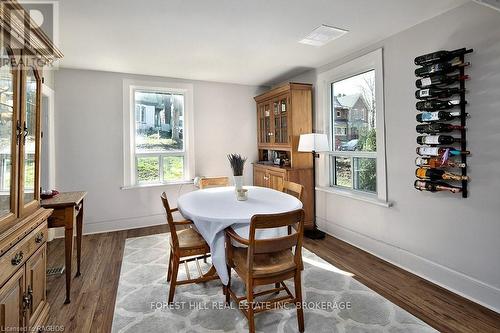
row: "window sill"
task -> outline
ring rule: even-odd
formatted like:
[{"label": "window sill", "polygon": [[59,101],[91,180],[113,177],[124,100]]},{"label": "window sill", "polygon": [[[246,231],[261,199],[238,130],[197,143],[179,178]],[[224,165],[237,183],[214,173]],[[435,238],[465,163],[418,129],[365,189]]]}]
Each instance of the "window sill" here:
[{"label": "window sill", "polygon": [[147,188],[159,187],[168,186],[176,186],[181,185],[194,184],[194,180],[185,180],[187,181],[183,181],[164,183],[157,183],[147,184],[129,185],[120,187],[121,190],[142,189]]},{"label": "window sill", "polygon": [[334,194],[353,199],[369,203],[388,208],[394,204],[392,202],[380,200],[374,195],[367,194],[359,191],[345,190],[333,187],[316,187],[315,189],[321,192],[332,194]]}]

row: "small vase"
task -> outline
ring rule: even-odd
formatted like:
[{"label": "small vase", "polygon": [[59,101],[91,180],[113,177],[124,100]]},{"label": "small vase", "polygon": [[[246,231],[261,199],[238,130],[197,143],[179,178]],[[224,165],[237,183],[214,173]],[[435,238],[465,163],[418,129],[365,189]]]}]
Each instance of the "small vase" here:
[{"label": "small vase", "polygon": [[235,191],[241,190],[243,187],[243,176],[233,176],[234,181]]}]

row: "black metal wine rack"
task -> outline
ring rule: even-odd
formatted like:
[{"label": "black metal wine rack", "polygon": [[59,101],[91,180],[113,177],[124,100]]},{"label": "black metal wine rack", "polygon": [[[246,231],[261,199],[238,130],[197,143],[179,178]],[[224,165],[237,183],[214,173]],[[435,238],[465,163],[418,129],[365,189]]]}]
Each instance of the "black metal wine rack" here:
[{"label": "black metal wine rack", "polygon": [[[466,139],[467,125],[467,121],[468,115],[466,111],[467,104],[466,97],[466,81],[467,80],[463,79],[459,81],[460,94],[459,92],[460,104],[459,103],[460,112],[460,116],[459,118],[461,129],[459,130],[460,134],[460,148],[462,152],[467,151],[467,143]],[[458,57],[461,63],[468,65],[459,66],[452,72],[445,73],[447,75],[459,73],[460,77],[464,77],[466,68],[471,63],[466,63],[465,59],[465,55],[472,52],[472,49],[468,49],[467,51],[460,55]],[[467,154],[461,154],[460,160],[463,165],[460,169],[461,169],[461,174],[463,177],[467,177]],[[463,199],[468,197],[468,180],[464,178],[461,182],[461,191]],[[451,87],[456,85],[456,82],[448,85],[440,85],[440,88],[445,87]]]},{"label": "black metal wine rack", "polygon": [[[461,135],[461,151],[467,151],[467,146],[466,135],[467,129],[466,125],[467,117],[466,108],[467,104],[465,95],[466,93],[465,79],[459,81],[461,90],[460,97],[460,108],[461,110],[460,121],[462,128],[460,131]],[[463,164],[465,165],[461,168],[462,176],[467,176],[467,155],[462,153],[461,158]],[[462,197],[467,199],[468,193],[468,180],[462,180]],[[459,70],[461,76],[465,76],[465,66],[461,66]],[[460,57],[461,62],[465,64],[465,54],[462,54]]]}]

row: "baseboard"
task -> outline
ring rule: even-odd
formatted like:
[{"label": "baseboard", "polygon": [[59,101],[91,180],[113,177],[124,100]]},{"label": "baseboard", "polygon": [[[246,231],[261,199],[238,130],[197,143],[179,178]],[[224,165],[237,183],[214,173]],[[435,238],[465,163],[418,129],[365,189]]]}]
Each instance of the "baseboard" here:
[{"label": "baseboard", "polygon": [[406,250],[402,249],[339,225],[327,220],[317,217],[317,222],[319,229],[334,237],[338,238],[350,244],[374,255],[403,269],[421,277],[431,282],[496,312],[500,313],[500,289],[482,282],[469,276],[414,254]]},{"label": "baseboard", "polygon": [[[164,224],[166,223],[166,219],[165,214],[158,214],[152,215],[139,217],[120,219],[110,220],[95,222],[85,222],[83,226],[83,234],[85,235],[119,231],[154,226]],[[55,228],[55,234],[54,238],[64,238],[64,228]]]}]

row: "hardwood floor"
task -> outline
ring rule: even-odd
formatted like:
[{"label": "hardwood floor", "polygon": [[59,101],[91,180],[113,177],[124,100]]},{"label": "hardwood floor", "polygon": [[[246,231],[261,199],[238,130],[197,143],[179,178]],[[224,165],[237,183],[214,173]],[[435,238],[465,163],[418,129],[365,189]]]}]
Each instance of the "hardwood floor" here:
[{"label": "hardwood floor", "polygon": [[[325,240],[315,240],[305,239],[304,246],[337,267],[355,274],[354,278],[396,304],[442,332],[472,332],[477,333],[500,332],[500,315],[403,270],[361,250],[328,235]],[[112,321],[124,243],[127,238],[167,232],[167,225],[161,226],[84,236],[82,246],[82,276],[73,279],[71,293],[71,303],[64,306],[65,292],[64,276],[49,277],[47,281],[48,297],[51,307],[47,325],[64,325],[64,332],[78,332],[105,333],[111,330]],[[64,244],[61,238],[49,243],[48,250],[48,267],[63,265],[64,259]],[[75,267],[73,275],[77,272]]]},{"label": "hardwood floor", "polygon": [[354,274],[354,278],[360,282],[441,332],[468,332],[473,333],[500,332],[500,314],[486,308],[449,291],[353,246],[328,235],[323,241],[307,240],[305,247],[339,268]]}]

